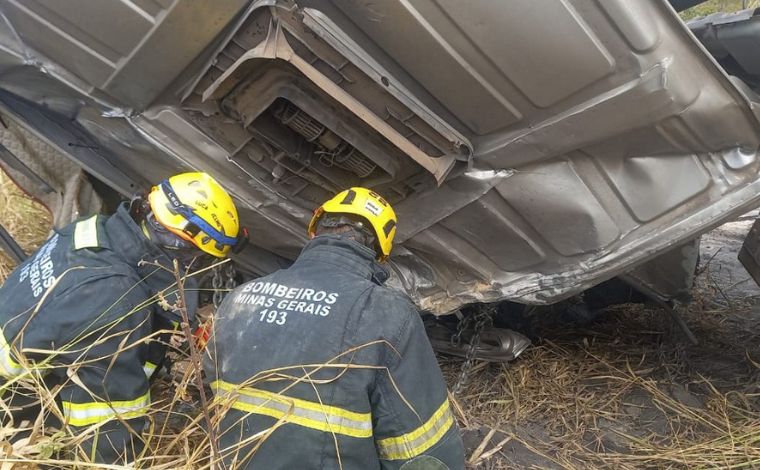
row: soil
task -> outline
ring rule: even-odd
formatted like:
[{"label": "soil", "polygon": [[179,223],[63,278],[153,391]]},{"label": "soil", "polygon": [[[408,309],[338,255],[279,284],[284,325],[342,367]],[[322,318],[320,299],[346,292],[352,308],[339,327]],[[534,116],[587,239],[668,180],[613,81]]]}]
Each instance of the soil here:
[{"label": "soil", "polygon": [[[534,335],[534,345],[511,364],[476,364],[466,387],[456,399],[463,412],[459,417],[470,468],[675,468],[747,466],[760,468],[760,385],[760,306],[757,302],[760,290],[737,260],[737,254],[753,220],[743,220],[725,225],[703,236],[693,302],[677,309],[699,341],[697,345],[692,344],[664,311],[654,305],[634,304],[610,307],[586,325],[568,325],[546,318]],[[746,429],[750,447],[744,454],[733,451],[743,443],[733,442],[725,448],[718,444],[737,429]],[[451,386],[455,382],[462,361],[441,357],[444,373]]]}]

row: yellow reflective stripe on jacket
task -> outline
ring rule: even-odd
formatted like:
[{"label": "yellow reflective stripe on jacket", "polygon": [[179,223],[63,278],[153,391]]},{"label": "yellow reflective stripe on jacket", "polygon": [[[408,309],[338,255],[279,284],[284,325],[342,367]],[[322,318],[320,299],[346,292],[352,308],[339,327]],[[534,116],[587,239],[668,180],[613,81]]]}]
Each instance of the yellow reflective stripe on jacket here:
[{"label": "yellow reflective stripe on jacket", "polygon": [[149,378],[152,376],[155,371],[157,367],[157,365],[147,360],[143,366],[143,370],[146,376]]},{"label": "yellow reflective stripe on jacket", "polygon": [[324,432],[339,434],[359,438],[372,438],[372,422],[370,413],[357,413],[338,407],[325,405],[315,402],[290,397],[263,390],[240,386],[222,381],[216,381],[211,384],[218,399],[233,398],[232,408],[249,413],[268,416],[279,420]]},{"label": "yellow reflective stripe on jacket", "polygon": [[77,250],[84,248],[95,248],[99,246],[97,232],[97,215],[96,215],[79,222],[75,225],[74,236],[74,248]]},{"label": "yellow reflective stripe on jacket", "polygon": [[146,414],[148,408],[150,404],[150,392],[134,400],[126,401],[75,403],[64,401],[62,403],[63,415],[67,419],[69,424],[75,426],[86,426],[110,420],[118,416],[123,419],[129,419]]},{"label": "yellow reflective stripe on jacket", "polygon": [[4,336],[0,328],[0,375],[6,378],[13,378],[19,376],[24,372],[24,368],[14,360],[11,355],[11,349]]},{"label": "yellow reflective stripe on jacket", "polygon": [[454,419],[450,409],[448,400],[445,400],[435,413],[421,426],[410,432],[400,436],[381,439],[376,442],[378,453],[381,459],[388,460],[408,460],[420,455],[440,441],[453,424]]}]

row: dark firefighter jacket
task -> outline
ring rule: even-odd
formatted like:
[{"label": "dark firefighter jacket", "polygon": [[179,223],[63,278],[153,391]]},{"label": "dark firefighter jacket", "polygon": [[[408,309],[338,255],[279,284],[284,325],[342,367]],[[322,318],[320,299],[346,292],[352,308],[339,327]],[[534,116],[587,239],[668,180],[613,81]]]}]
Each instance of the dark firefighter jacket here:
[{"label": "dark firefighter jacket", "polygon": [[[382,285],[388,275],[374,260],[374,252],[361,245],[329,234],[312,239],[291,267],[242,285],[229,294],[216,314],[212,338],[205,363],[206,375],[222,408],[229,407],[220,427],[219,450],[226,454],[226,462],[247,463],[240,468],[292,469],[396,469],[420,456],[414,468],[441,468],[464,469],[463,447],[447,397],[447,390],[418,312],[405,296]],[[260,443],[255,434],[274,428],[249,460],[250,452]],[[437,467],[416,466],[420,460],[437,462]]]},{"label": "dark firefighter jacket", "polygon": [[[179,319],[176,312],[159,307],[155,294],[174,284],[173,274],[150,263],[171,266],[169,259],[161,250],[147,239],[122,205],[112,217],[95,216],[74,223],[58,231],[33,255],[16,269],[0,288],[0,372],[5,382],[4,395],[32,370],[45,376],[45,381],[64,385],[57,399],[65,420],[76,430],[100,424],[97,440],[91,439],[86,446],[89,455],[101,462],[130,461],[134,456],[124,448],[140,451],[142,445],[115,416],[119,415],[138,435],[145,424],[145,411],[150,402],[148,381],[153,369],[163,355],[163,349],[141,339]],[[188,313],[194,314],[197,303],[197,290],[187,290]],[[176,302],[176,289],[168,288],[166,301]]]}]

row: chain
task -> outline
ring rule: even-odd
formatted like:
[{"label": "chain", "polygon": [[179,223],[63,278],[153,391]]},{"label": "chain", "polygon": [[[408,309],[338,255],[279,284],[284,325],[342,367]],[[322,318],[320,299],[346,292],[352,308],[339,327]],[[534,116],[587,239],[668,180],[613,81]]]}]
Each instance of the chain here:
[{"label": "chain", "polygon": [[461,347],[463,334],[469,325],[469,324],[473,316],[468,316],[461,318],[457,324],[457,328],[456,332],[452,335],[450,339],[451,345],[457,348]]},{"label": "chain", "polygon": [[218,265],[212,268],[213,273],[212,278],[212,283],[213,293],[212,300],[215,309],[218,309],[228,292],[232,291],[236,286],[236,279],[237,273],[234,266],[230,261],[224,265]]},{"label": "chain", "polygon": [[237,273],[234,266],[230,261],[224,265],[219,265],[212,268],[213,273],[212,278],[212,285],[214,292],[212,298],[213,304],[215,309],[218,309],[228,292],[232,291],[236,286],[236,279]]},{"label": "chain", "polygon": [[461,345],[462,339],[462,334],[470,322],[474,322],[473,332],[465,354],[465,359],[461,366],[459,376],[453,388],[453,394],[458,395],[466,383],[476,357],[482,331],[490,319],[490,308],[482,304],[475,313],[461,321],[457,331],[452,339],[452,344]]},{"label": "chain", "polygon": [[219,307],[224,297],[222,290],[223,285],[222,270],[222,266],[216,266],[212,268],[213,273],[212,278],[212,282],[213,294],[212,299],[215,310]]},{"label": "chain", "polygon": [[236,279],[237,273],[234,266],[231,262],[226,265],[224,270],[226,278],[224,284],[225,290],[229,293],[235,288],[237,284]]}]

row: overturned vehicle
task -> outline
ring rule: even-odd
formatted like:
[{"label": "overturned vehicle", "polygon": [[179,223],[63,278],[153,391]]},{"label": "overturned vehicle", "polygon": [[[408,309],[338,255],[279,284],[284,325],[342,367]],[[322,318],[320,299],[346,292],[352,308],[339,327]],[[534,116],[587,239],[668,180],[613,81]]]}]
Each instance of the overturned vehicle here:
[{"label": "overturned vehicle", "polygon": [[[553,304],[615,277],[661,303],[688,297],[697,259],[699,234],[760,205],[760,60],[757,55],[760,19],[753,10],[699,20],[687,27],[675,12],[695,1],[561,0],[495,2],[448,0],[220,0],[208,3],[164,0],[1,0],[0,5],[0,164],[25,190],[52,209],[57,226],[92,211],[107,210],[114,200],[148,188],[149,182],[190,168],[209,172],[235,195],[244,225],[253,228],[252,243],[234,259],[239,271],[255,277],[289,265],[307,239],[305,229],[314,207],[333,194],[354,184],[373,188],[395,205],[399,218],[397,244],[389,263],[392,286],[406,292],[422,311],[440,316],[467,305],[509,300],[521,304]],[[752,242],[742,258],[757,272]]]}]

